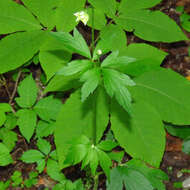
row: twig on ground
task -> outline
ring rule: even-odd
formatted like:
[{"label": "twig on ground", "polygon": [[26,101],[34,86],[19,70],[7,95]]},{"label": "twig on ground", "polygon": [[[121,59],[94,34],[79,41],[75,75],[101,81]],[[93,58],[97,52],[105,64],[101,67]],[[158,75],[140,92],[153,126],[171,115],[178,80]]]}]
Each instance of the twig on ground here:
[{"label": "twig on ground", "polygon": [[19,81],[22,71],[20,70],[18,73],[18,74],[15,84],[14,89],[11,96],[9,100],[9,104],[12,105],[13,100],[16,94]]}]

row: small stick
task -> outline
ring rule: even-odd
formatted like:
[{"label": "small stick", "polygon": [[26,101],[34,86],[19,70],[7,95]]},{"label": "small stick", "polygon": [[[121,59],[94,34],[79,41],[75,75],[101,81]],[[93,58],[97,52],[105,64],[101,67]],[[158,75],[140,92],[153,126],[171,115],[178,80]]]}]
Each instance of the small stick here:
[{"label": "small stick", "polygon": [[1,86],[4,86],[8,96],[9,96],[9,100],[11,96],[11,95],[7,85],[7,82],[4,76],[2,74],[1,77],[3,81],[3,85]]},{"label": "small stick", "polygon": [[11,105],[16,94],[19,81],[21,74],[22,73],[21,70],[18,72],[18,74],[15,84],[14,89],[10,98],[9,103]]}]

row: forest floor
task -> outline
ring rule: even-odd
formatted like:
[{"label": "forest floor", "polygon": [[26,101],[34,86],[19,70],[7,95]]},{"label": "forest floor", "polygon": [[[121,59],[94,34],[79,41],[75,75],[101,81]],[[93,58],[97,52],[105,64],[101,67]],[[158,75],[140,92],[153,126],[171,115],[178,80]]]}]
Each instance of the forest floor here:
[{"label": "forest floor", "polygon": [[[173,183],[175,182],[182,181],[188,177],[190,177],[190,174],[184,174],[181,176],[179,176],[179,172],[183,169],[190,169],[190,156],[189,156],[181,152],[182,144],[182,140],[167,134],[167,142],[166,149],[161,166],[161,170],[162,169],[169,175],[170,181],[166,182],[167,190],[174,190]],[[128,40],[128,44],[135,42],[143,42],[148,43],[161,49],[169,53],[162,65],[163,67],[172,69],[186,77],[190,76],[190,57],[188,54],[188,47],[190,46],[190,42],[181,42],[169,44],[159,43],[154,43],[146,42],[136,37],[131,33],[127,33]],[[23,175],[27,176],[30,171],[34,171],[35,167],[35,164],[25,164],[19,160],[19,159],[23,152],[29,149],[34,147],[35,142],[33,141],[28,145],[25,140],[19,133],[17,130],[19,139],[15,148],[12,154],[14,160],[16,160],[14,164],[6,167],[0,167],[0,179],[3,180],[9,179],[12,173],[17,170],[22,171]],[[177,5],[184,5],[187,12],[190,12],[190,0],[164,0],[160,5],[154,8],[161,10],[172,18],[179,24],[179,13],[176,12],[175,9]],[[46,187],[50,188],[56,183],[48,177],[45,172],[39,177],[38,183],[35,188],[29,188],[32,190],[41,190]],[[80,177],[84,174],[80,172],[78,167],[71,167],[63,171],[68,178],[74,180]],[[0,102],[9,102],[9,97],[4,87],[0,87]],[[14,90],[15,83],[11,79],[10,75],[6,75],[7,86],[10,93]],[[86,39],[89,39],[88,29],[84,28],[79,25],[81,32],[85,35]],[[103,177],[100,182],[100,189],[105,189],[105,180]],[[39,69],[36,66],[31,68],[36,76]],[[184,31],[187,35],[190,39],[190,33]],[[49,138],[50,142],[53,142],[52,137]],[[20,190],[20,188],[15,188],[11,190]]]}]

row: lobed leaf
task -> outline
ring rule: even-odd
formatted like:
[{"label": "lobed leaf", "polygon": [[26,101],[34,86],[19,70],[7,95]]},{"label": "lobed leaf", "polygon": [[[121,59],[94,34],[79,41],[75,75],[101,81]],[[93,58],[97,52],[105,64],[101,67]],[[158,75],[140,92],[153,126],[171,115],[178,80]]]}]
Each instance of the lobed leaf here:
[{"label": "lobed leaf", "polygon": [[76,30],[78,29],[74,29],[74,36],[70,35],[69,33],[63,32],[51,32],[51,35],[55,37],[58,40],[63,43],[63,47],[70,52],[74,52],[79,54],[85,57],[90,58],[91,58],[90,50],[89,49],[84,39],[81,34]]},{"label": "lobed leaf", "polygon": [[[63,163],[68,152],[70,145],[69,141],[74,138],[78,138],[82,135],[84,135],[91,139],[95,142],[98,142],[101,138],[103,133],[107,126],[109,118],[108,105],[108,99],[103,89],[99,89],[96,93],[96,97],[94,100],[94,96],[90,96],[86,101],[82,103],[80,96],[80,90],[73,93],[63,106],[60,112],[56,121],[55,136],[55,142],[57,150],[59,160],[61,168],[64,167]],[[93,133],[96,128],[96,134]]]},{"label": "lobed leaf", "polygon": [[85,101],[88,96],[93,93],[98,86],[100,82],[101,78],[101,72],[100,68],[95,68],[87,71],[80,77],[80,81],[84,82],[84,83],[81,89],[81,95],[82,93],[81,98],[82,102]]},{"label": "lobed leaf", "polygon": [[118,102],[127,112],[131,114],[132,113],[132,109],[131,102],[132,101],[130,92],[128,90],[127,86],[132,86],[136,84],[126,75],[115,70],[111,69],[102,69],[103,80],[104,82],[104,86],[107,92],[112,99],[115,95],[115,97]]},{"label": "lobed leaf", "polygon": [[69,62],[67,65],[67,66],[62,67],[57,73],[57,75],[62,75],[67,76],[76,74],[81,73],[87,70],[93,66],[93,63],[91,61],[87,60],[76,60]]}]

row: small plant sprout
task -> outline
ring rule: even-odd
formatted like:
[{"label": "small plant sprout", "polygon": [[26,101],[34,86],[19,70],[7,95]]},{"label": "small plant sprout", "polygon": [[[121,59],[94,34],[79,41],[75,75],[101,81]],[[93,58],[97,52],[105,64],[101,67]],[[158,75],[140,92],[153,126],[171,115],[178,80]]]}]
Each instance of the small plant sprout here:
[{"label": "small plant sprout", "polygon": [[80,21],[84,23],[84,25],[86,25],[89,19],[89,15],[84,11],[82,11],[74,13],[74,16],[78,17],[76,18],[76,22],[79,22]]}]

